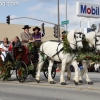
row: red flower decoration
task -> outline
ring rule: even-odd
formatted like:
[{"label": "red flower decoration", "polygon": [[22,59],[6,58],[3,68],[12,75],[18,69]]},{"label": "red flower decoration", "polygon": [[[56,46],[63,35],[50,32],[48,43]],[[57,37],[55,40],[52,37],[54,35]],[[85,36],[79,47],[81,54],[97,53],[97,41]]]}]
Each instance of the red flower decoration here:
[{"label": "red flower decoration", "polygon": [[62,36],[62,39],[65,39],[65,36]]},{"label": "red flower decoration", "polygon": [[22,69],[18,70],[18,76],[22,76],[22,74],[21,70]]},{"label": "red flower decoration", "polygon": [[86,56],[86,58],[90,58],[90,56]]}]

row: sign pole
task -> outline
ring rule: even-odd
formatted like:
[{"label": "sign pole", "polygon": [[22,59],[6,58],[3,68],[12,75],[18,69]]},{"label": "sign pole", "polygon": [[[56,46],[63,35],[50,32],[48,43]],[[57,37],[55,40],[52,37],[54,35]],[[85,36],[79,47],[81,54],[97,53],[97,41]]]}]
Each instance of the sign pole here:
[{"label": "sign pole", "polygon": [[90,19],[88,17],[88,28],[90,28]]},{"label": "sign pole", "polygon": [[100,24],[99,22],[99,27],[98,32],[100,32]]},{"label": "sign pole", "polygon": [[60,20],[59,7],[59,0],[58,1],[58,41],[60,41]]}]

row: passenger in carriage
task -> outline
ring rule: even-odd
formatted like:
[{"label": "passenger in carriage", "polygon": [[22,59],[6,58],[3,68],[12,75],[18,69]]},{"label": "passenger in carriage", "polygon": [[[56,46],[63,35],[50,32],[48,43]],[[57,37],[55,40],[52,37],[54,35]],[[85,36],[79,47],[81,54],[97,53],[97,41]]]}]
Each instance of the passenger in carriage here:
[{"label": "passenger in carriage", "polygon": [[[46,33],[41,33],[40,31],[41,29],[40,28],[36,26],[37,27],[33,28],[34,33],[32,35],[35,42],[40,43],[41,43],[41,36],[42,38],[45,34]],[[38,51],[38,47],[34,46],[34,58],[37,60],[39,58]]]},{"label": "passenger in carriage", "polygon": [[32,34],[29,33],[29,29],[32,28],[27,25],[26,25],[21,29],[24,29],[24,31],[25,32],[21,33],[21,37],[23,45],[25,45],[27,47],[28,46],[28,42],[31,40],[33,40]]},{"label": "passenger in carriage", "polygon": [[7,55],[5,59],[5,64],[7,61],[11,61],[12,62],[13,61],[12,56],[12,52],[14,47],[22,46],[21,45],[21,44],[20,40],[18,36],[14,37],[14,40],[10,42],[12,43],[10,44],[8,49],[9,53],[8,51]]},{"label": "passenger in carriage", "polygon": [[8,51],[9,43],[8,38],[6,36],[4,39],[4,42],[0,44],[1,57],[4,62],[5,59]]},{"label": "passenger in carriage", "polygon": [[10,51],[12,51],[13,47],[17,47],[22,45],[22,44],[18,36],[14,37],[14,39],[10,45],[8,49]]},{"label": "passenger in carriage", "polygon": [[33,28],[34,33],[32,34],[33,38],[36,42],[41,42],[41,36],[42,38],[45,34],[46,33],[41,33],[40,31],[41,29],[40,28],[36,26],[37,27]]}]

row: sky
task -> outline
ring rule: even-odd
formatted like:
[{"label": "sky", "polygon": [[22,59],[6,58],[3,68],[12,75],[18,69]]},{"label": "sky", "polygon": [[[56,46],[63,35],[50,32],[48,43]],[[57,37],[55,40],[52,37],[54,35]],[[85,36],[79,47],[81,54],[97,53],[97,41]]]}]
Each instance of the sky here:
[{"label": "sky", "polygon": [[[54,23],[56,24],[58,19],[57,18],[57,1],[59,0],[0,0],[0,23],[6,23],[6,16],[10,15],[11,19],[13,18],[22,17],[29,17],[42,20]],[[83,18],[84,17],[78,17],[76,14],[76,2],[79,1],[91,3],[96,4],[100,4],[100,0],[67,0],[67,19],[69,20],[68,29],[69,30],[75,29],[79,29],[80,27],[80,20],[84,19]],[[15,20],[11,20],[11,24],[18,24],[25,25],[29,24],[27,25],[39,26],[43,23],[38,21],[27,19],[13,19]],[[60,23],[65,20],[65,0],[60,0]],[[95,24],[98,26],[99,22],[100,24],[100,19],[95,19],[91,18],[90,21],[91,25],[94,24]],[[83,20],[81,26],[82,24],[82,28],[86,28],[87,26],[87,19],[85,19]],[[46,24],[45,22],[45,27],[53,27],[55,26],[47,23]]]}]

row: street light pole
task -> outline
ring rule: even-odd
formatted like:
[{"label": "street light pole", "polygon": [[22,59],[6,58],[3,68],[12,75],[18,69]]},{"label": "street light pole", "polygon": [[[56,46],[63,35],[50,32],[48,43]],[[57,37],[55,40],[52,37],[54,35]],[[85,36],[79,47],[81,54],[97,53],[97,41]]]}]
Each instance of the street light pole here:
[{"label": "street light pole", "polygon": [[59,9],[59,0],[58,1],[58,41],[60,41],[60,15],[59,12],[60,14]]}]

